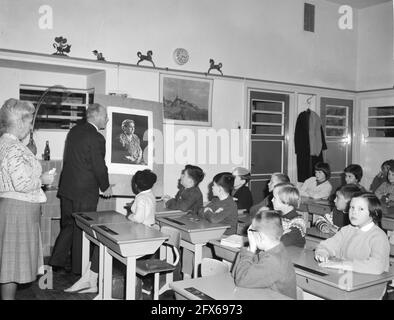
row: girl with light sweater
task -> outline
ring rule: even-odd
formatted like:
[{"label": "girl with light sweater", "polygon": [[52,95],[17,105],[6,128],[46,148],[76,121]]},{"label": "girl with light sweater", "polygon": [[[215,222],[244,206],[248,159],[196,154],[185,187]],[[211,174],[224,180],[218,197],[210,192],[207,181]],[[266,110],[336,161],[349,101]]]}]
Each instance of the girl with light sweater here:
[{"label": "girl with light sweater", "polygon": [[[354,195],[351,201],[349,211],[349,217],[351,225],[345,226],[331,238],[321,242],[316,249],[315,254],[316,261],[322,262],[320,266],[325,267],[353,271],[361,273],[374,274],[380,274],[389,270],[389,263],[390,245],[386,234],[378,226],[382,213],[380,202],[374,194],[370,193],[361,193]],[[332,258],[336,258],[334,262]]]},{"label": "girl with light sweater", "polygon": [[309,197],[315,199],[327,199],[330,195],[332,190],[332,186],[329,181],[330,175],[330,167],[328,163],[319,162],[315,166],[315,176],[307,179],[302,185],[299,190],[301,196]]}]

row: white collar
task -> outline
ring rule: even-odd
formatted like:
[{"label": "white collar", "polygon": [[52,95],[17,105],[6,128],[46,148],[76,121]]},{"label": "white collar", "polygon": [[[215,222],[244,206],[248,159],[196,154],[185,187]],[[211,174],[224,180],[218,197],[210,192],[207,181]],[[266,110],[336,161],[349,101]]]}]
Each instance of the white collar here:
[{"label": "white collar", "polygon": [[366,232],[370,230],[374,226],[374,222],[372,220],[370,223],[360,228],[361,231]]},{"label": "white collar", "polygon": [[146,193],[151,192],[151,189],[147,189],[149,190],[142,191],[138,194],[142,194]]},{"label": "white collar", "polygon": [[89,121],[88,122],[88,123],[95,127],[97,131],[99,131],[98,127],[93,123]]}]

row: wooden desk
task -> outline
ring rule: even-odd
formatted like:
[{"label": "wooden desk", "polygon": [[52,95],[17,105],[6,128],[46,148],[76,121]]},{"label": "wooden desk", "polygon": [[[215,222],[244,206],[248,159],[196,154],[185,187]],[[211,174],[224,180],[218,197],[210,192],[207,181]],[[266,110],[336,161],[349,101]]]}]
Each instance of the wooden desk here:
[{"label": "wooden desk", "polygon": [[[215,255],[219,258],[229,262],[234,263],[237,255],[240,250],[240,248],[236,248],[228,246],[221,244],[221,239],[214,239],[209,241],[209,242],[213,247]],[[243,237],[244,239],[244,245],[246,245],[248,241],[248,237]],[[226,235],[222,238],[227,237]]]},{"label": "wooden desk", "polygon": [[142,256],[154,253],[168,237],[155,229],[141,224],[129,221],[129,223],[105,224],[92,226],[96,233],[98,241],[105,246],[103,258],[104,269],[103,284],[103,299],[112,299],[112,258],[114,257],[126,265],[126,300],[135,300],[136,265],[136,259]]},{"label": "wooden desk", "polygon": [[220,238],[226,230],[230,226],[218,223],[211,223],[205,220],[200,220],[192,219],[192,216],[184,216],[164,217],[158,217],[157,220],[160,225],[167,225],[179,230],[181,234],[181,240],[180,245],[185,248],[193,252],[195,256],[194,261],[193,277],[198,277],[198,268],[201,263],[202,257],[202,247],[210,240]]},{"label": "wooden desk", "polygon": [[[295,264],[295,268],[297,279],[297,285],[305,291],[317,296],[327,299],[380,299],[388,282],[394,279],[394,269],[391,265],[389,272],[378,275],[371,275],[352,272],[344,272],[339,270],[319,267],[314,258],[314,251],[312,250],[295,247],[287,247],[289,253],[293,263]],[[211,240],[210,243],[214,246],[215,255],[233,263],[240,249],[221,245],[219,240]]]},{"label": "wooden desk", "polygon": [[319,267],[317,262],[314,258],[314,251],[295,247],[289,247],[287,248],[295,267],[297,279],[297,285],[307,292],[325,299],[353,300],[358,299],[364,299],[373,300],[381,298],[388,282],[394,279],[394,268],[390,265],[390,270],[380,275],[363,274],[355,272],[345,272],[336,269],[324,268]]},{"label": "wooden desk", "polygon": [[[390,212],[387,211],[387,207],[386,210],[383,215],[381,222],[382,224],[382,228],[388,231],[394,232],[394,213]],[[394,244],[391,244],[390,242],[390,260],[393,261],[394,261]],[[394,207],[390,207],[390,211],[394,209]],[[393,234],[392,237],[394,236]]]},{"label": "wooden desk", "polygon": [[92,212],[85,212],[73,213],[77,226],[82,229],[82,272],[85,272],[90,260],[90,244],[91,242],[95,244],[99,247],[99,265],[98,294],[97,299],[102,299],[103,293],[103,289],[102,285],[103,281],[103,265],[104,247],[97,239],[96,234],[92,228],[94,225],[120,223],[129,223],[130,221],[123,215],[115,211],[111,210],[110,211]]},{"label": "wooden desk", "polygon": [[394,231],[394,215],[384,215],[382,218],[382,222],[381,220],[382,226],[383,228],[389,231]]},{"label": "wooden desk", "polygon": [[186,214],[186,212],[179,210],[173,209],[169,209],[165,207],[164,201],[161,200],[156,202],[156,211],[155,218],[162,217],[180,216]]},{"label": "wooden desk", "polygon": [[315,227],[311,227],[313,228],[307,228],[305,237],[306,241],[305,249],[311,249],[311,250],[315,249],[318,244],[322,241],[327,239],[333,236],[334,235],[333,233],[327,234],[322,232]]},{"label": "wooden desk", "polygon": [[[217,300],[288,300],[292,299],[288,297],[270,289],[253,289],[236,287],[233,278],[229,272],[225,274],[184,280],[171,283],[170,286],[174,291],[183,297],[190,300],[205,300],[211,298]],[[191,287],[196,289],[210,297],[201,298],[184,289]]]},{"label": "wooden desk", "polygon": [[322,216],[331,212],[334,207],[334,205],[328,200],[324,200],[320,199],[318,200],[306,197],[301,197],[301,202],[300,206],[298,210],[301,211],[307,212],[312,215],[317,215]]}]

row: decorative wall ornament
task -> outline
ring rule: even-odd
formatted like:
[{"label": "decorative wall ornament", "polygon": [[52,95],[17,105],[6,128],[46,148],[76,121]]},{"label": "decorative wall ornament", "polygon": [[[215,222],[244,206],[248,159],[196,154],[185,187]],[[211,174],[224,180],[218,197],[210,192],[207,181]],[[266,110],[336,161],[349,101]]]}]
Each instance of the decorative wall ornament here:
[{"label": "decorative wall ornament", "polygon": [[187,50],[183,48],[176,48],[174,51],[173,55],[174,59],[177,64],[182,65],[186,64],[189,60],[189,55]]},{"label": "decorative wall ornament", "polygon": [[67,39],[61,36],[59,37],[55,37],[55,43],[53,43],[53,47],[57,50],[53,55],[57,55],[68,56],[64,53],[70,53],[71,45],[69,44],[67,44]]},{"label": "decorative wall ornament", "polygon": [[98,50],[93,50],[92,52],[97,58],[97,60],[101,61],[105,61],[105,59],[102,53],[97,51]]},{"label": "decorative wall ornament", "polygon": [[210,73],[210,71],[214,69],[218,70],[221,74],[222,76],[223,74],[221,70],[222,66],[222,63],[215,64],[214,60],[212,59],[210,59],[209,62],[210,62],[210,66],[208,70],[208,73]]},{"label": "decorative wall ornament", "polygon": [[138,60],[137,65],[139,65],[139,63],[145,60],[151,62],[154,68],[155,66],[155,65],[152,59],[153,52],[151,51],[153,50],[149,50],[146,55],[144,55],[140,52],[141,51],[137,52],[137,57],[138,55],[139,61]]}]

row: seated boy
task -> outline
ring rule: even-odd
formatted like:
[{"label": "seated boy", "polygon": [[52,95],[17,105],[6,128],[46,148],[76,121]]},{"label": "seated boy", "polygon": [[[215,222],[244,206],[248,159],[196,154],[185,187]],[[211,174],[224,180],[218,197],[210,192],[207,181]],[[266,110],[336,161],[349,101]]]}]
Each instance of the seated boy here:
[{"label": "seated boy", "polygon": [[268,288],[290,297],[296,299],[296,274],[292,263],[282,242],[280,241],[283,231],[280,214],[275,211],[266,211],[260,210],[254,218],[251,226],[248,230],[249,248],[242,248],[236,259],[232,272],[236,285],[241,287],[256,288]]},{"label": "seated boy", "polygon": [[336,192],[336,196],[334,201],[335,207],[332,212],[323,216],[319,216],[316,221],[315,225],[321,232],[326,233],[336,233],[340,228],[350,224],[349,215],[348,216],[349,208],[349,204],[354,194],[361,191],[360,186],[355,184],[348,184],[339,188]]}]

